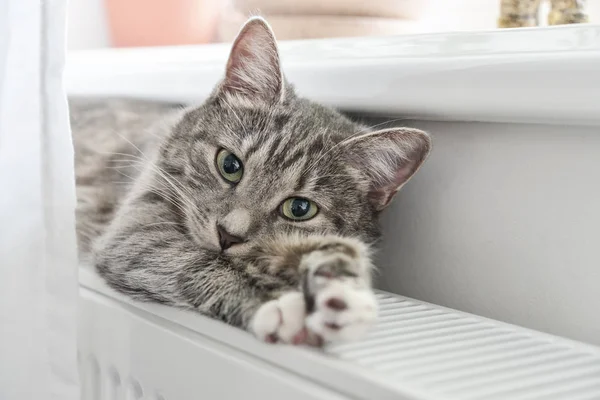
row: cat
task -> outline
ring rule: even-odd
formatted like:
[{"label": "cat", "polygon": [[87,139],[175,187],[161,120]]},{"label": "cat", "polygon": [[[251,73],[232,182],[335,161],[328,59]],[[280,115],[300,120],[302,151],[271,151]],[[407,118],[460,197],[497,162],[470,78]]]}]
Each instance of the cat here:
[{"label": "cat", "polygon": [[283,76],[275,38],[265,19],[253,17],[244,25],[232,46],[224,77],[206,101],[198,107],[182,108],[172,104],[118,99],[69,99],[76,157],[77,205],[77,228],[80,251],[112,288],[135,299],[187,308],[247,330],[263,341],[318,345],[355,340],[363,336],[376,319],[377,305],[371,283],[373,245],[380,235],[377,218],[396,193],[425,161],[431,149],[431,138],[423,131],[407,128],[394,128],[375,131],[356,123],[332,109],[300,97]]}]

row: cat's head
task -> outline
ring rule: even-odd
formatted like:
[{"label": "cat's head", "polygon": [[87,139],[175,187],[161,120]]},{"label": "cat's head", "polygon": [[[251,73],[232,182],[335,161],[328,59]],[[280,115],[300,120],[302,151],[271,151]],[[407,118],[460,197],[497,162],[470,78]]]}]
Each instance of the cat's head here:
[{"label": "cat's head", "polygon": [[376,217],[390,202],[394,195],[422,164],[430,151],[430,138],[423,132],[415,129],[401,128],[372,131],[355,123],[333,110],[297,96],[283,75],[275,39],[267,23],[262,18],[253,18],[245,24],[235,41],[227,64],[225,77],[205,103],[197,108],[187,111],[162,149],[157,165],[177,178],[182,198],[177,200],[183,210],[181,217],[187,231],[200,247],[233,254],[243,254],[258,240],[285,233],[335,233],[372,240],[378,233]]}]

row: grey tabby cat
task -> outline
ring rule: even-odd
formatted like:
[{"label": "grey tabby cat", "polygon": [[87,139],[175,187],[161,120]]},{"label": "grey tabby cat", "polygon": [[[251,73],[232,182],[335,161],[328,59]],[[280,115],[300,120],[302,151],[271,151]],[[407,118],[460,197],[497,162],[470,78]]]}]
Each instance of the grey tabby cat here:
[{"label": "grey tabby cat", "polygon": [[379,235],[377,217],[404,183],[415,173],[430,152],[430,138],[422,131],[407,128],[389,129],[373,132],[332,110],[297,96],[281,72],[275,39],[267,23],[259,17],[248,20],[234,43],[223,80],[200,107],[182,110],[166,104],[119,100],[71,100],[71,113],[76,152],[78,204],[77,216],[80,250],[85,255],[93,249],[92,264],[112,288],[136,299],[189,308],[248,330],[264,341],[314,344],[358,339],[376,318],[376,304],[371,286],[371,245]]}]

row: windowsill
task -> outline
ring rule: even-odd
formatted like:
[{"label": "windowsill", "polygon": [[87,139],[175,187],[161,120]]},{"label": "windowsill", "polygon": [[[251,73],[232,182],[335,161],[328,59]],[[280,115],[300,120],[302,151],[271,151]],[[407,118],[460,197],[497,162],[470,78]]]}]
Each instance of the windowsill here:
[{"label": "windowsill", "polygon": [[[562,27],[372,38],[332,39],[280,43],[285,73],[300,93],[313,99],[347,111],[405,116],[420,119],[508,122],[536,122],[583,125],[600,125],[597,73],[600,69],[600,25],[580,25]],[[210,45],[157,48],[115,49],[74,52],[68,56],[66,80],[69,95],[128,96],[196,103],[206,97],[223,72],[229,45]]]}]

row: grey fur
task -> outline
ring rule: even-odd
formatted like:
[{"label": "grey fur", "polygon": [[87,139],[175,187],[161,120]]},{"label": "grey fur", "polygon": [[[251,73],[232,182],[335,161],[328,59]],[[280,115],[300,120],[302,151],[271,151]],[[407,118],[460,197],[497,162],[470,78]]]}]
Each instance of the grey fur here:
[{"label": "grey fur", "polygon": [[[137,299],[191,308],[234,325],[247,328],[254,313],[260,305],[290,290],[307,288],[301,263],[302,255],[333,248],[350,255],[355,250],[332,238],[352,237],[371,245],[379,235],[377,216],[400,186],[417,170],[429,152],[430,142],[426,134],[418,130],[401,128],[373,133],[366,127],[356,124],[333,110],[297,96],[281,74],[275,42],[269,29],[259,18],[247,24],[234,45],[224,80],[201,106],[184,110],[174,105],[132,100],[105,99],[93,100],[71,99],[70,104],[75,147],[78,203],[77,226],[81,255],[87,258],[94,243],[92,263],[113,288]],[[284,199],[294,195],[310,198],[321,209],[314,219],[293,223],[280,215],[279,208]],[[220,148],[227,148],[244,162],[244,174],[238,185],[232,185],[220,177],[215,165],[215,155]],[[216,231],[216,223],[224,225],[229,232],[247,241],[221,252]]]}]

